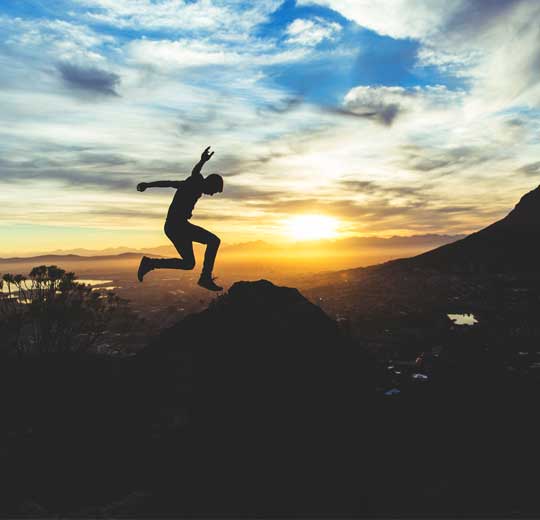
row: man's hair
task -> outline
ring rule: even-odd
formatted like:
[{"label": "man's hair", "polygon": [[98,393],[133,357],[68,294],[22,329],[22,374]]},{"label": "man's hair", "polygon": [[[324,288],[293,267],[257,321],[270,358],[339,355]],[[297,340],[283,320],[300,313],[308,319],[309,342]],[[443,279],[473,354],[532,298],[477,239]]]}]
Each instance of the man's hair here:
[{"label": "man's hair", "polygon": [[219,192],[223,191],[223,184],[224,184],[222,176],[218,174],[213,173],[213,174],[208,175],[205,180],[207,181],[212,188]]}]

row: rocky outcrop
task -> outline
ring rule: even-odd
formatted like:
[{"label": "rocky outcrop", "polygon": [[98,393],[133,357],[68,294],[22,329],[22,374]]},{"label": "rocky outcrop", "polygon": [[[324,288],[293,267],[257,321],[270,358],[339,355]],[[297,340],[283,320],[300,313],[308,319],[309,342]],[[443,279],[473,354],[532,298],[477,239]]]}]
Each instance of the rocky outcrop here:
[{"label": "rocky outcrop", "polygon": [[[187,415],[181,437],[189,448],[181,458],[189,476],[182,486],[195,510],[215,514],[225,511],[245,512],[254,511],[317,511],[325,497],[323,487],[331,496],[335,508],[334,473],[343,462],[341,450],[346,445],[350,455],[352,424],[359,425],[359,416],[350,413],[362,405],[366,364],[360,350],[343,337],[334,321],[294,289],[276,286],[265,280],[255,282],[239,282],[203,312],[190,316],[164,333],[140,357],[159,382],[163,402],[182,402]],[[179,437],[171,438],[171,449],[178,449]]]}]

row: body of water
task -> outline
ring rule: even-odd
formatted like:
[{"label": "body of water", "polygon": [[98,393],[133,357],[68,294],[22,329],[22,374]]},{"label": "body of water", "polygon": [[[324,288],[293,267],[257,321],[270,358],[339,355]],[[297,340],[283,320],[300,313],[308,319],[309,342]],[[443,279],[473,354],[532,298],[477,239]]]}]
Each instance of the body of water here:
[{"label": "body of water", "polygon": [[478,321],[473,314],[447,314],[448,318],[456,325],[463,325],[470,326],[474,325],[478,323]]},{"label": "body of water", "polygon": [[[79,283],[92,286],[96,286],[106,284],[111,284],[112,280],[85,279],[84,279],[77,279],[76,282]],[[27,280],[27,281],[23,286],[24,289],[29,290],[31,289],[31,281]],[[3,287],[0,290],[0,292],[9,293],[7,285],[4,281]],[[101,289],[112,290],[116,289],[118,287],[114,286],[107,285],[107,287],[100,287]],[[11,292],[15,292],[17,290],[14,284],[11,284]]]}]

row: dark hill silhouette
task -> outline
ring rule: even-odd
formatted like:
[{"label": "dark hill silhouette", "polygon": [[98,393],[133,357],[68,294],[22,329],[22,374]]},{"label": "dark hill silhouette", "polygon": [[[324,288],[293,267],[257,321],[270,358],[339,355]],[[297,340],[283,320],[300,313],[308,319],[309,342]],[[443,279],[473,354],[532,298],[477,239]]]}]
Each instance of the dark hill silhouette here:
[{"label": "dark hill silhouette", "polygon": [[[364,355],[341,334],[336,323],[294,289],[276,286],[265,280],[254,282],[237,282],[205,311],[188,317],[162,334],[158,340],[139,355],[139,359],[152,373],[159,374],[161,400],[181,402],[177,414],[187,409],[187,419],[186,442],[190,450],[181,457],[184,468],[189,467],[181,500],[173,497],[179,493],[178,482],[168,495],[158,495],[157,502],[161,504],[176,500],[173,510],[184,507],[208,514],[263,512],[323,511],[326,506],[335,509],[340,492],[332,483],[336,471],[345,471],[343,458],[334,459],[340,452],[343,441],[352,435],[358,418],[350,414],[351,407],[362,406],[363,395],[369,392],[368,365]],[[171,448],[162,456],[171,465],[171,453],[178,449],[178,438],[172,437]],[[349,460],[354,460],[354,451],[346,441]],[[320,448],[329,442],[332,449]]]},{"label": "dark hill silhouette", "polygon": [[[215,300],[208,309],[200,313],[189,316],[177,325],[163,333],[158,342],[160,348],[170,347],[175,351],[186,348],[185,344],[176,345],[179,337],[197,337],[197,344],[207,340],[220,342],[220,338],[237,339],[239,345],[249,336],[249,341],[253,340],[252,333],[258,337],[257,341],[273,342],[286,333],[289,341],[299,341],[298,348],[311,341],[334,341],[340,336],[335,322],[328,317],[322,310],[303,297],[297,289],[277,286],[266,280],[260,280],[256,282],[236,282],[225,295]],[[150,346],[147,352],[156,353],[156,346]]]},{"label": "dark hill silhouette", "polygon": [[477,232],[470,235],[463,239],[411,258],[392,261],[385,265],[395,267],[431,268],[438,270],[456,272],[490,273],[521,272],[538,272],[540,268],[540,186],[524,195],[512,211],[504,218]]}]

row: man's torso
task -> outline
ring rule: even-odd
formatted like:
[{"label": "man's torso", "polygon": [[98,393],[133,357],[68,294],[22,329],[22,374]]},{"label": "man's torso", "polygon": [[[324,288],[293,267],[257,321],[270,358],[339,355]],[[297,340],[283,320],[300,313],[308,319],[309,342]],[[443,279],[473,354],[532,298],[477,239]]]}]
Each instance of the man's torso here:
[{"label": "man's torso", "polygon": [[192,175],[181,183],[175,194],[168,211],[167,218],[167,222],[189,220],[192,216],[193,209],[196,203],[202,194],[204,177],[200,175]]}]

